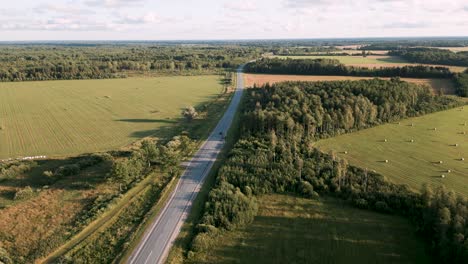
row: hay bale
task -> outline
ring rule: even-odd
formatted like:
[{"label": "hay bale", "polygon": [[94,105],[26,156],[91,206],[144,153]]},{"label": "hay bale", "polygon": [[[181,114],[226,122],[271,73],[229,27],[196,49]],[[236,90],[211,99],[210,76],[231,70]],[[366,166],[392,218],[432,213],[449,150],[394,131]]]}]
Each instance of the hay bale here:
[{"label": "hay bale", "polygon": [[438,128],[433,128],[434,131],[438,130],[436,129]]},{"label": "hay bale", "polygon": [[451,173],[451,172],[450,168],[448,171],[447,169],[447,173]]},{"label": "hay bale", "polygon": [[443,164],[443,161],[439,161],[439,164]]},{"label": "hay bale", "polygon": [[463,157],[459,160],[464,161],[465,159]]},{"label": "hay bale", "polygon": [[414,143],[414,139],[411,139],[410,142],[413,143]]},{"label": "hay bale", "polygon": [[384,142],[387,142],[389,140],[385,139],[384,138]]},{"label": "hay bale", "polygon": [[441,178],[445,178],[446,177],[443,173],[441,176]]},{"label": "hay bale", "polygon": [[385,163],[389,163],[389,160],[385,160]]},{"label": "hay bale", "polygon": [[454,144],[455,147],[458,147],[460,145],[458,144]]},{"label": "hay bale", "polygon": [[348,154],[348,151],[344,151],[344,154]]}]

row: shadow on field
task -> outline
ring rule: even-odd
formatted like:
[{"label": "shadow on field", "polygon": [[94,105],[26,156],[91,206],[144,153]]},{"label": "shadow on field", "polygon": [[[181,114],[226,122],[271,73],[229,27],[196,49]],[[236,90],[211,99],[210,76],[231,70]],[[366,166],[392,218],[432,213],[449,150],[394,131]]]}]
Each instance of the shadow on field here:
[{"label": "shadow on field", "polygon": [[173,124],[178,122],[173,120],[157,119],[119,119],[115,121],[117,121],[121,122],[136,123],[160,123]]}]

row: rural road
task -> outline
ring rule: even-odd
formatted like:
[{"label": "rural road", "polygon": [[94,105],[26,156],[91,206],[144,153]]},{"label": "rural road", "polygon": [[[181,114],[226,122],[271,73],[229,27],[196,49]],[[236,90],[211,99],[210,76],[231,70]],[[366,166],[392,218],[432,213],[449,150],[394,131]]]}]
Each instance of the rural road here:
[{"label": "rural road", "polygon": [[230,104],[222,118],[206,140],[189,162],[174,191],[164,208],[145,233],[142,239],[130,257],[127,263],[134,264],[152,264],[164,262],[173,243],[177,237],[183,224],[191,210],[192,204],[194,200],[199,192],[204,181],[224,145],[224,138],[232,122],[240,102],[244,87],[242,75],[243,66],[240,66],[237,71],[237,87]]}]

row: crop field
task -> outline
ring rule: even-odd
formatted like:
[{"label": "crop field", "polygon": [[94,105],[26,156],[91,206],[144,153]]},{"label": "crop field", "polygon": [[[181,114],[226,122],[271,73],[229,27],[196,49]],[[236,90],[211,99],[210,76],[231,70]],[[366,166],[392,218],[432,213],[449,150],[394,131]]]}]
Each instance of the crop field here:
[{"label": "crop field", "polygon": [[468,47],[432,47],[435,48],[444,49],[449,50],[455,52],[457,52],[468,51]]},{"label": "crop field", "polygon": [[[317,59],[321,58],[336,59],[342,63],[348,66],[365,67],[371,68],[388,67],[400,67],[410,65],[419,65],[421,64],[407,62],[407,61],[398,57],[392,56],[387,56],[374,55],[365,57],[359,56],[275,56],[281,58],[304,59]],[[467,69],[465,67],[453,66],[435,65],[431,66],[440,66],[449,68],[452,72],[462,72]]]},{"label": "crop field", "polygon": [[[244,77],[245,83],[247,87],[252,86],[255,84],[258,86],[268,83],[272,84],[285,81],[325,81],[354,80],[372,79],[372,77],[339,76],[315,76],[293,75],[282,75],[260,74],[245,74]],[[454,94],[454,86],[452,81],[447,79],[428,79],[406,78],[401,78],[402,80],[418,84],[423,84],[428,85],[432,88],[434,92],[438,92],[442,90],[444,94]],[[391,79],[389,78],[380,78],[383,79]]]},{"label": "crop field", "polygon": [[316,147],[325,152],[334,151],[340,156],[348,160],[350,164],[376,171],[395,183],[406,184],[418,191],[423,183],[428,183],[436,185],[443,185],[464,196],[468,196],[468,107],[464,107],[404,120],[399,123],[392,123],[316,142]]},{"label": "crop field", "polygon": [[164,134],[164,130],[178,122],[183,107],[205,103],[210,101],[223,91],[218,76],[191,76],[183,77],[134,78],[125,79],[60,81],[0,83],[0,159],[39,155],[58,156],[108,150],[121,147],[141,138],[152,135],[160,136]]},{"label": "crop field", "polygon": [[429,259],[424,250],[424,243],[415,236],[413,227],[404,218],[357,209],[349,206],[342,201],[331,198],[321,198],[317,200],[313,200],[284,195],[266,195],[259,199],[260,208],[254,222],[246,227],[234,232],[225,233],[214,238],[208,245],[210,249],[196,254],[188,263],[429,263]]}]

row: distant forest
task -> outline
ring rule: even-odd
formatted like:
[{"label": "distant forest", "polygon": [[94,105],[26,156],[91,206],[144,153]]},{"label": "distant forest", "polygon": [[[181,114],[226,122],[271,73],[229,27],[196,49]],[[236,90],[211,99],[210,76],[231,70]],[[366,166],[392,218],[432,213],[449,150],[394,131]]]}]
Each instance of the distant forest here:
[{"label": "distant forest", "polygon": [[458,66],[463,66],[468,67],[468,51],[460,52],[453,52],[449,50],[440,49],[418,48],[407,49],[390,51],[388,55],[395,56],[399,56],[411,62],[417,63],[434,64],[438,64]]},{"label": "distant forest", "polygon": [[129,73],[170,73],[174,74],[207,73],[212,73],[227,69],[235,68],[244,62],[259,57],[262,51],[249,47],[228,47],[218,46],[214,47],[188,46],[147,46],[143,45],[121,46],[116,45],[110,46],[88,46],[49,45],[39,46],[35,45],[29,46],[0,46],[0,81],[64,80],[73,79],[95,79],[124,77]]}]

